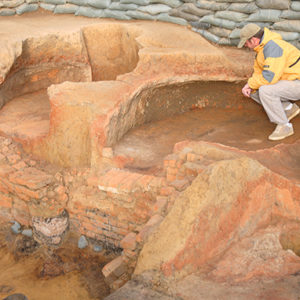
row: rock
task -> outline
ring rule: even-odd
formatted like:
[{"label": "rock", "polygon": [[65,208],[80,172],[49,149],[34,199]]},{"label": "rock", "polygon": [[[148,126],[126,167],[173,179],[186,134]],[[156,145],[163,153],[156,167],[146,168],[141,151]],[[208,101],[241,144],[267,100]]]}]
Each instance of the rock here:
[{"label": "rock", "polygon": [[19,234],[21,231],[21,226],[18,222],[14,221],[14,223],[11,227],[11,231],[12,230],[14,234]]},{"label": "rock", "polygon": [[22,232],[22,234],[28,237],[32,237],[33,233],[31,229],[24,229]]},{"label": "rock", "polygon": [[83,249],[87,247],[88,246],[88,242],[85,236],[84,235],[80,236],[80,237],[78,241],[78,247],[79,249]]},{"label": "rock", "polygon": [[61,242],[63,237],[67,231],[69,226],[69,220],[68,213],[64,210],[61,214],[56,217],[49,218],[39,217],[33,217],[32,221],[32,225],[34,234],[34,238],[41,243],[45,243],[48,245],[57,245]]}]

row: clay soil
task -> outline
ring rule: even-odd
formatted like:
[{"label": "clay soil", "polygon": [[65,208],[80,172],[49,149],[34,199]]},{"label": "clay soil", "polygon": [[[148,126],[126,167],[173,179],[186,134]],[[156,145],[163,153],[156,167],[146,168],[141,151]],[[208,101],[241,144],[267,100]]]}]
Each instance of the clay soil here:
[{"label": "clay soil", "polygon": [[108,255],[98,254],[87,248],[83,250],[77,249],[75,237],[69,236],[64,243],[59,249],[50,249],[39,245],[31,238],[20,235],[16,235],[11,232],[9,227],[2,225],[0,232],[0,298],[2,299],[9,295],[16,293],[21,293],[27,296],[31,300],[36,300],[41,299],[46,300],[91,299],[102,299],[109,294],[109,290],[104,280],[101,270],[106,263],[113,258]]}]

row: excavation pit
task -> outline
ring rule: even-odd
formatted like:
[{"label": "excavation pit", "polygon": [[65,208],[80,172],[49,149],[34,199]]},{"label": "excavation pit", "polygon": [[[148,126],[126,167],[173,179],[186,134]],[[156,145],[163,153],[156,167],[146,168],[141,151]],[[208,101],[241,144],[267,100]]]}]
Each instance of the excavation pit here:
[{"label": "excavation pit", "polygon": [[[187,28],[158,22],[112,22],[73,17],[69,16],[49,16],[44,20],[37,15],[33,19],[21,17],[15,20],[20,26],[9,26],[1,19],[0,28],[7,28],[4,38],[17,32],[14,42],[3,45],[9,58],[1,72],[0,97],[1,101],[0,120],[0,218],[7,224],[12,220],[19,222],[24,228],[31,227],[36,235],[37,223],[46,248],[49,241],[60,247],[68,233],[80,234],[110,249],[123,251],[101,270],[110,288],[117,289],[131,278],[143,247],[157,226],[167,218],[178,205],[183,205],[177,216],[189,213],[196,215],[194,226],[188,214],[186,220],[197,231],[186,230],[192,240],[179,244],[191,247],[178,261],[167,263],[163,272],[180,272],[186,266],[185,259],[194,267],[201,268],[201,261],[206,262],[205,253],[198,259],[202,250],[208,249],[207,253],[240,253],[239,248],[230,252],[212,248],[220,242],[222,246],[239,245],[240,241],[253,244],[244,238],[256,233],[275,242],[280,236],[281,224],[292,226],[298,232],[299,200],[299,142],[300,122],[299,117],[292,120],[296,134],[280,142],[267,141],[267,137],[274,128],[261,107],[241,94],[241,88],[251,73],[253,57],[249,52],[230,48],[215,47]],[[68,218],[61,235],[53,222],[65,211]],[[212,226],[210,235],[214,240],[198,240],[207,233],[206,226]],[[271,262],[275,275],[288,268],[279,269]],[[284,244],[287,248],[295,240],[289,236]],[[191,206],[187,194],[196,192]],[[241,264],[230,261],[228,271]],[[291,258],[291,253],[281,253],[281,248],[276,244],[281,254]],[[76,249],[75,254],[80,256],[85,250]],[[182,218],[173,227],[179,229]],[[208,200],[208,210],[201,210]],[[165,241],[174,235],[167,232]],[[253,257],[259,259],[253,247]],[[294,266],[286,274],[293,274]],[[216,219],[205,219],[213,215]]]},{"label": "excavation pit", "polygon": [[[292,122],[295,130],[294,135],[282,141],[270,141],[266,138],[275,127],[269,122],[266,115],[261,106],[241,95],[242,84],[223,82],[189,82],[150,88],[143,90],[115,114],[111,115],[107,122],[106,140],[105,147],[112,147],[114,157],[122,157],[125,162],[122,167],[146,173],[157,172],[162,169],[164,157],[171,153],[175,144],[185,140],[206,141],[220,144],[249,152],[272,148],[279,144],[286,144],[293,148],[293,144],[299,139],[300,123],[298,117]],[[33,141],[41,140],[49,134],[51,109],[46,89],[15,98],[4,106],[0,112],[0,129],[5,136],[9,136],[26,146]],[[80,134],[81,140],[75,136],[75,143],[70,136],[69,144],[75,146],[77,142],[82,155],[78,157],[84,161],[74,161],[76,165],[84,163],[87,167],[91,162],[91,153],[90,142],[84,134],[89,131],[83,121],[88,122],[86,115],[84,119],[79,119],[80,124],[76,124],[76,118],[72,118],[72,127],[77,126],[77,136],[82,128],[86,130]],[[294,170],[295,162],[298,167],[299,151],[292,151],[288,163]],[[297,177],[297,168],[290,173],[294,173],[293,177]]]}]

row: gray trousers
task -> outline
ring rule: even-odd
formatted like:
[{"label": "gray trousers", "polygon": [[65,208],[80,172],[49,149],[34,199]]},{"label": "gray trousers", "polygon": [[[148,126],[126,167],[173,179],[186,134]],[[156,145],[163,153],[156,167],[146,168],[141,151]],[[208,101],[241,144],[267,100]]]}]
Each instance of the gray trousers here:
[{"label": "gray trousers", "polygon": [[284,110],[291,103],[290,100],[297,101],[295,100],[300,100],[300,80],[289,81],[285,80],[282,80],[272,85],[264,85],[259,88],[259,90],[251,94],[251,98],[258,103],[262,105],[269,118],[271,122],[278,124],[284,124],[289,123]]}]

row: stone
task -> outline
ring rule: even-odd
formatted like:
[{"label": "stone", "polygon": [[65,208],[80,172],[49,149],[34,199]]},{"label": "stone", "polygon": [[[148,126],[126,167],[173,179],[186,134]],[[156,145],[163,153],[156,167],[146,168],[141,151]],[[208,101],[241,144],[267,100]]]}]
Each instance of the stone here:
[{"label": "stone", "polygon": [[88,246],[88,242],[85,236],[84,235],[80,236],[80,237],[78,241],[78,247],[79,249],[83,249],[87,247]]},{"label": "stone", "polygon": [[57,245],[61,242],[63,237],[67,231],[69,227],[69,218],[67,213],[64,210],[59,216],[47,218],[48,217],[32,217],[32,226],[34,234],[34,238],[41,243],[45,243],[49,245]]},{"label": "stone", "polygon": [[29,236],[27,237],[32,237],[33,233],[31,229],[25,229],[22,231],[22,235]]},{"label": "stone", "polygon": [[128,234],[121,240],[120,245],[123,249],[125,249],[134,250],[136,247],[136,233],[132,232]]},{"label": "stone", "polygon": [[101,252],[103,249],[104,248],[100,245],[94,245],[93,248],[94,251],[97,252]]},{"label": "stone", "polygon": [[21,231],[21,225],[16,221],[13,222],[15,223],[11,226],[11,230],[12,230],[14,234],[19,234]]},{"label": "stone", "polygon": [[119,256],[113,260],[107,264],[106,264],[102,270],[103,275],[106,277],[110,277],[111,275],[112,274],[117,277],[118,277],[125,273],[127,269],[125,264],[121,256]]}]

